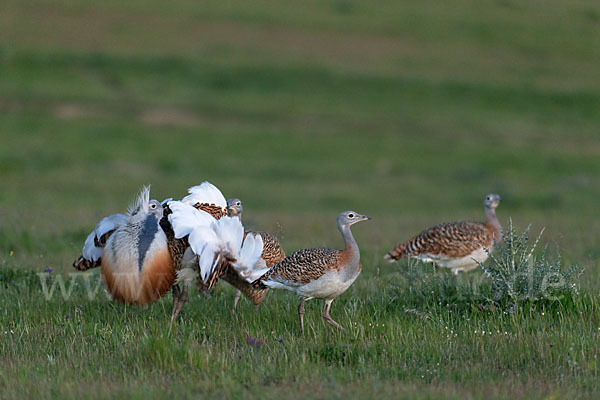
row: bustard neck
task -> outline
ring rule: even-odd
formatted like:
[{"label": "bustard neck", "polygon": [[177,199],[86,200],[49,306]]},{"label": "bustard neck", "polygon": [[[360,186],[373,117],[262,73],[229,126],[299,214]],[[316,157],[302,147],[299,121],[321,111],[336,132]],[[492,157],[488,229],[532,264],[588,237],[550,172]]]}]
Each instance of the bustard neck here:
[{"label": "bustard neck", "polygon": [[354,238],[349,225],[344,224],[344,225],[337,226],[342,235],[344,241],[345,247],[344,251],[349,251],[354,255],[358,255],[359,251],[358,246]]},{"label": "bustard neck", "polygon": [[485,225],[491,228],[494,234],[494,238],[495,242],[499,243],[502,239],[503,234],[502,232],[502,228],[498,219],[496,215],[495,208],[485,208],[485,214],[486,220]]}]

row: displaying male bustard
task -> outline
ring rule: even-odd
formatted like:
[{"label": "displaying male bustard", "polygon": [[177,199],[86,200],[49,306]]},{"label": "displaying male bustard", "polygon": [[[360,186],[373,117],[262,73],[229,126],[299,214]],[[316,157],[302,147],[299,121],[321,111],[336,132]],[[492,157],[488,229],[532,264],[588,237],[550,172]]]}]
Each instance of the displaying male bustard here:
[{"label": "displaying male bustard", "polygon": [[[190,194],[180,201],[167,200],[162,204],[149,198],[149,188],[144,188],[133,207],[125,215],[117,214],[103,219],[86,240],[82,256],[73,264],[78,271],[101,265],[103,280],[107,289],[115,299],[126,303],[142,305],[155,301],[167,291],[173,287],[173,301],[172,320],[176,317],[187,299],[187,288],[195,279],[202,290],[208,289],[214,285],[227,266],[246,272],[252,269],[259,259],[262,251],[262,242],[259,236],[251,235],[242,243],[245,234],[239,218],[226,217],[226,201],[218,189],[206,181],[201,185],[189,189]],[[183,290],[178,284],[183,282]]]},{"label": "displaying male bustard", "polygon": [[371,218],[352,211],[344,211],[337,216],[337,226],[342,235],[345,246],[343,250],[324,248],[318,248],[297,250],[286,257],[262,276],[253,284],[257,287],[267,287],[277,289],[284,289],[296,293],[301,299],[298,309],[301,331],[304,335],[304,301],[314,298],[326,300],[322,319],[339,329],[344,329],[330,317],[330,310],[333,300],[347,290],[361,272],[360,255],[359,248],[352,234],[350,226],[358,222],[370,219]]},{"label": "displaying male bustard", "polygon": [[450,269],[454,275],[461,271],[468,271],[476,268],[487,259],[494,246],[502,240],[502,229],[495,212],[501,200],[498,194],[488,194],[484,201],[485,215],[486,219],[484,223],[466,221],[445,223],[433,226],[405,242],[398,245],[383,257],[391,262],[404,257],[416,258],[424,262],[431,262],[441,267]]},{"label": "displaying male bustard", "polygon": [[104,285],[114,299],[131,304],[143,305],[155,301],[170,289],[175,279],[175,272],[168,247],[167,239],[159,224],[163,211],[163,205],[155,200],[150,200],[150,187],[144,187],[134,203],[125,214],[117,214],[104,218],[87,238],[83,248],[83,255],[73,264],[76,269],[82,271],[101,265]]},{"label": "displaying male bustard", "polygon": [[[240,278],[238,274],[231,268],[226,271],[222,278],[236,287],[233,310],[235,311],[242,291],[257,307],[263,301],[268,289],[261,289],[253,288],[251,284],[245,280]],[[271,268],[285,258],[285,253],[276,237],[270,233],[262,231],[256,232],[246,231],[245,236],[249,233],[257,234],[261,236],[263,243],[263,251],[261,255],[261,259],[264,263],[264,267]],[[227,207],[228,215],[242,219],[243,208],[241,200],[236,198],[227,200]]]}]

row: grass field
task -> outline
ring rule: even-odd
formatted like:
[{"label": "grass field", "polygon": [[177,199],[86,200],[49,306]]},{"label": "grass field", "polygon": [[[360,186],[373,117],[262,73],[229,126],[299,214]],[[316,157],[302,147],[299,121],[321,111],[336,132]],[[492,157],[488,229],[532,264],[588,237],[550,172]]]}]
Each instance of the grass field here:
[{"label": "grass field", "polygon": [[[600,267],[598,200],[600,196],[600,6],[596,1],[538,1],[368,2],[346,0],[295,2],[149,1],[3,0],[0,9],[0,398],[162,398],[203,396],[281,398],[409,397],[414,398],[596,398],[600,392]],[[299,337],[295,296],[273,291],[259,310],[243,300],[236,316],[230,312],[233,290],[223,282],[207,296],[195,293],[176,324],[168,326],[170,295],[145,309],[110,303],[102,293],[89,301],[82,275],[67,300],[56,294],[46,302],[37,274],[51,268],[48,282],[68,275],[86,236],[102,217],[125,209],[140,187],[151,182],[153,198],[182,197],[188,187],[208,179],[229,196],[243,199],[247,227],[275,232],[287,253],[302,247],[341,247],[334,216],[349,208],[374,218],[354,227],[364,271],[353,286],[332,305],[332,316],[348,329],[334,332],[320,320],[322,301],[307,302],[306,337]],[[510,218],[519,230],[531,224],[533,234],[545,227],[542,244],[561,251],[563,263],[584,265],[580,295],[566,305],[520,307],[515,313],[501,307],[461,309],[434,301],[417,302],[403,282],[406,264],[389,265],[381,258],[394,244],[439,221],[483,218],[482,198],[491,191],[503,196],[497,215],[506,227]],[[482,279],[480,271],[460,278],[457,286]],[[99,284],[98,270],[88,276],[92,289]]]}]

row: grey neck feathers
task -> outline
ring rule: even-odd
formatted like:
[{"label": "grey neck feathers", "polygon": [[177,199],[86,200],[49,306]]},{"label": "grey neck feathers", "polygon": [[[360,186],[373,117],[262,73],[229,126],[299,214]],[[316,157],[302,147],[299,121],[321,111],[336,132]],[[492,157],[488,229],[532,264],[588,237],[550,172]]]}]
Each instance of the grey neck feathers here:
[{"label": "grey neck feathers", "polygon": [[485,211],[486,223],[485,221],[486,226],[487,226],[493,230],[495,242],[499,243],[502,239],[502,228],[498,219],[497,218],[496,213],[494,208],[486,208]]},{"label": "grey neck feathers", "polygon": [[357,244],[354,238],[349,225],[343,225],[337,226],[342,235],[345,245],[344,251],[350,252],[353,256],[353,258],[359,258],[359,249]]}]

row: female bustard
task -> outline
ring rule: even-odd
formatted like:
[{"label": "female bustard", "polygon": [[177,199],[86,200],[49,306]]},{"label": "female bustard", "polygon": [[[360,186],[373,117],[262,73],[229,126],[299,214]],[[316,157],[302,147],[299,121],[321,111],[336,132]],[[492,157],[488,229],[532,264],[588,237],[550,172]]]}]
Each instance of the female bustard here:
[{"label": "female bustard", "polygon": [[[261,304],[265,296],[268,289],[259,289],[253,288],[251,284],[245,280],[241,279],[234,269],[229,268],[222,277],[226,281],[230,283],[236,287],[233,309],[234,313],[238,302],[242,292],[257,306]],[[264,261],[264,267],[271,268],[285,258],[285,253],[276,237],[270,233],[261,231],[257,232],[245,231],[245,236],[249,233],[257,234],[261,236],[263,243],[263,251],[260,258]],[[241,221],[243,209],[242,203],[240,199],[235,198],[227,200],[227,210],[229,216],[238,217]]]},{"label": "female bustard", "polygon": [[298,309],[301,331],[304,335],[304,301],[314,298],[326,300],[322,319],[339,329],[344,329],[330,317],[330,310],[333,300],[347,290],[361,272],[360,255],[358,246],[350,230],[350,226],[358,222],[370,219],[371,218],[352,211],[344,211],[337,216],[337,226],[342,235],[345,245],[344,250],[324,248],[296,250],[254,282],[254,286],[288,290],[297,294],[301,299]]},{"label": "female bustard", "polygon": [[431,227],[405,242],[398,245],[383,257],[391,262],[404,257],[409,257],[418,259],[424,262],[431,262],[441,267],[450,269],[455,277],[461,271],[468,271],[474,269],[487,259],[494,246],[502,240],[502,229],[495,212],[501,200],[498,194],[488,194],[484,200],[485,214],[486,219],[485,223],[467,221],[444,223]]}]

